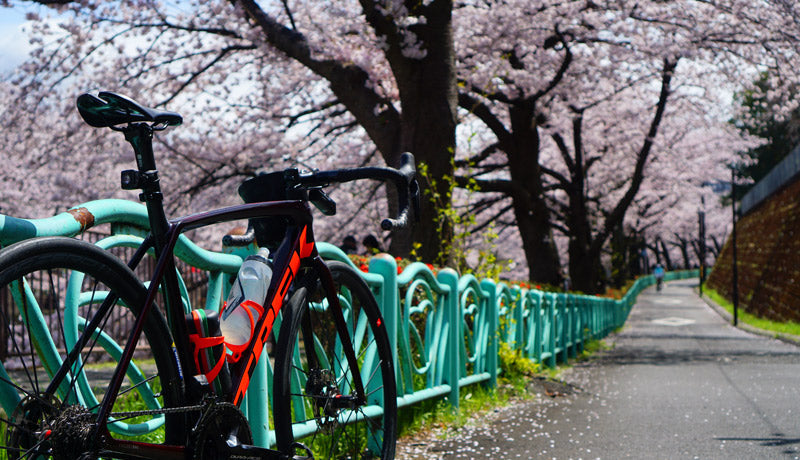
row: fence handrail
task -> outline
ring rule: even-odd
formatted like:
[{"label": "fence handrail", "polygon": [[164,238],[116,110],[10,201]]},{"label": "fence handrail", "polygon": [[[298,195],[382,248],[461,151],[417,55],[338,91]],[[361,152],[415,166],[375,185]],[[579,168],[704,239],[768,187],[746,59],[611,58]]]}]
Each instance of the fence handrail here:
[{"label": "fence handrail", "polygon": [[[543,365],[554,366],[578,355],[588,341],[602,338],[624,324],[639,292],[656,282],[652,274],[637,279],[620,300],[576,294],[546,292],[468,275],[461,276],[449,267],[435,272],[425,264],[413,263],[399,271],[396,259],[384,253],[370,258],[368,271],[362,275],[372,289],[381,310],[392,347],[395,363],[399,407],[443,395],[454,406],[458,407],[461,388],[478,382],[495,387],[500,371],[498,357],[500,344],[505,343],[525,357]],[[114,234],[98,243],[106,247],[138,244],[148,226],[146,210],[142,204],[116,199],[91,201],[56,216],[44,219],[22,219],[0,215],[0,244],[6,245],[23,239],[51,235],[74,236],[93,226],[110,222]],[[233,250],[220,252],[204,250],[182,235],[175,255],[192,266],[208,272],[209,282],[205,305],[192,305],[191,308],[218,308],[229,286],[229,277],[222,273],[236,273],[244,255]],[[251,378],[250,389],[241,409],[251,421],[255,442],[267,446],[274,437],[268,430],[268,407],[272,372],[266,359]],[[333,245],[319,241],[317,248],[327,260],[339,260],[358,270],[346,254]],[[665,280],[696,277],[698,270],[667,273]],[[0,363],[0,375],[5,370]]]},{"label": "fence handrail", "polygon": [[[80,234],[92,227],[108,223],[120,226],[131,226],[124,231],[144,236],[149,228],[149,223],[146,208],[143,204],[121,199],[102,199],[83,203],[55,216],[38,219],[25,219],[0,214],[0,246],[6,246],[25,239],[46,236],[63,236],[72,237]],[[175,249],[176,257],[199,269],[210,271],[221,271],[227,273],[236,273],[243,259],[237,255],[210,251],[200,247],[184,235],[181,235]],[[120,229],[111,233],[123,232]]]}]

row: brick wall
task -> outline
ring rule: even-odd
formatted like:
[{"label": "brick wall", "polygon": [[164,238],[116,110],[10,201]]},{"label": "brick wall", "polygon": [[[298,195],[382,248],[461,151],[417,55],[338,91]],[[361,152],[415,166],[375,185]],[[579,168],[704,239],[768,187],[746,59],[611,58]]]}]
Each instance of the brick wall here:
[{"label": "brick wall", "polygon": [[[737,223],[737,246],[739,298],[739,306],[752,314],[780,321],[800,321],[800,179],[796,178],[794,182],[757,206]],[[708,279],[708,285],[728,299],[732,299],[732,245],[729,237]]]}]

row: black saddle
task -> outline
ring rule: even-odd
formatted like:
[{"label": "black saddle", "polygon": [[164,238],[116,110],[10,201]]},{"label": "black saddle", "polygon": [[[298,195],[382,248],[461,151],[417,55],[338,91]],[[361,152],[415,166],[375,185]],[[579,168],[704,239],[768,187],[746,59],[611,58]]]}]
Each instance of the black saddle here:
[{"label": "black saddle", "polygon": [[174,126],[182,124],[182,116],[173,112],[161,111],[146,107],[124,96],[109,92],[101,92],[96,96],[87,93],[80,95],[77,100],[77,106],[80,114],[86,123],[94,127],[109,127],[124,124],[142,122],[151,122],[165,126]]}]

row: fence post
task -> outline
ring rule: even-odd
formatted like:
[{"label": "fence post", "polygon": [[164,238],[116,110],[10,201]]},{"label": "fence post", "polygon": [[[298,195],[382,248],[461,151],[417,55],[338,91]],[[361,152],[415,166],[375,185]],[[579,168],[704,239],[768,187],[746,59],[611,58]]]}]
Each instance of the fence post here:
[{"label": "fence post", "polygon": [[571,355],[572,339],[570,331],[572,324],[570,312],[569,298],[568,295],[562,293],[557,295],[559,300],[559,313],[561,317],[561,339],[563,360],[564,364],[568,362]]},{"label": "fence post", "polygon": [[460,388],[459,385],[461,364],[460,361],[460,348],[463,337],[461,329],[462,324],[461,315],[461,311],[459,303],[458,280],[458,275],[456,271],[449,268],[440,270],[437,276],[437,280],[443,285],[448,286],[450,291],[445,298],[445,324],[447,328],[447,334],[443,337],[446,341],[447,357],[448,362],[446,378],[450,387],[450,393],[448,397],[450,404],[455,408],[459,407]]},{"label": "fence post", "polygon": [[489,384],[491,388],[497,388],[498,362],[498,355],[499,351],[498,347],[499,319],[499,312],[497,291],[495,282],[485,278],[480,284],[481,288],[486,296],[487,300],[487,310],[489,322],[489,329],[487,353],[488,353],[486,363],[490,377]]},{"label": "fence post", "polygon": [[397,264],[394,258],[389,255],[384,253],[372,257],[369,263],[369,272],[377,274],[381,276],[383,280],[383,285],[379,296],[375,297],[382,314],[390,344],[394,366],[395,376],[395,381],[399,383],[401,378],[400,371],[400,366],[398,362],[398,323],[400,316],[400,306],[397,279]]},{"label": "fence post", "polygon": [[[271,384],[271,379],[268,379],[268,359],[260,359],[255,368],[253,373],[252,382],[246,393],[245,402],[247,409],[247,417],[251,427],[253,438],[255,444],[264,447],[269,447],[270,443],[269,434],[269,426],[270,406],[271,402],[269,396]],[[267,357],[266,344],[261,357]]]},{"label": "fence post", "polygon": [[548,320],[548,326],[550,329],[549,334],[549,338],[547,346],[551,356],[548,359],[548,367],[555,368],[557,364],[556,343],[557,328],[556,327],[556,314],[555,310],[556,306],[556,295],[548,292],[545,296],[547,304],[547,309],[546,313]]},{"label": "fence post", "polygon": [[[542,364],[542,351],[543,345],[542,334],[543,336],[542,304],[544,297],[541,292],[536,292],[536,298],[535,305],[530,307],[531,314],[533,322],[531,326],[534,330],[533,358],[536,363]],[[531,291],[528,291],[529,296]]]},{"label": "fence post", "polygon": [[576,328],[576,333],[578,336],[578,343],[577,354],[581,354],[586,348],[586,328],[588,323],[587,316],[586,303],[581,296],[574,296],[575,302],[575,307],[578,313],[576,316],[578,319],[578,325]]},{"label": "fence post", "polygon": [[572,323],[571,332],[573,339],[572,357],[577,357],[581,350],[582,335],[580,332],[581,319],[580,314],[581,310],[580,305],[580,300],[575,296],[570,294],[569,296],[571,308]]},{"label": "fence post", "polygon": [[513,308],[513,315],[515,323],[515,341],[514,348],[523,351],[526,347],[526,342],[524,334],[525,330],[524,323],[524,313],[523,309],[524,305],[522,292],[519,287],[512,288],[506,287],[509,296],[513,295],[514,299],[509,299],[510,304],[509,308]]}]

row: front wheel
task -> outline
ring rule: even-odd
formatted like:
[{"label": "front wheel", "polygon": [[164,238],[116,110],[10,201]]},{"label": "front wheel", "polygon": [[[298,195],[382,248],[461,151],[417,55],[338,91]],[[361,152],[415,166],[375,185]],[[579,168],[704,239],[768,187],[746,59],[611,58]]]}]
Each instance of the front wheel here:
[{"label": "front wheel", "polygon": [[[359,274],[343,263],[328,261],[342,313],[339,317],[321,283],[299,289],[293,294],[287,307],[277,349],[273,398],[273,412],[278,449],[293,455],[311,452],[314,459],[390,459],[394,457],[396,435],[397,401],[391,350],[385,327],[373,295]],[[356,380],[356,375],[360,376],[361,389]]]}]

